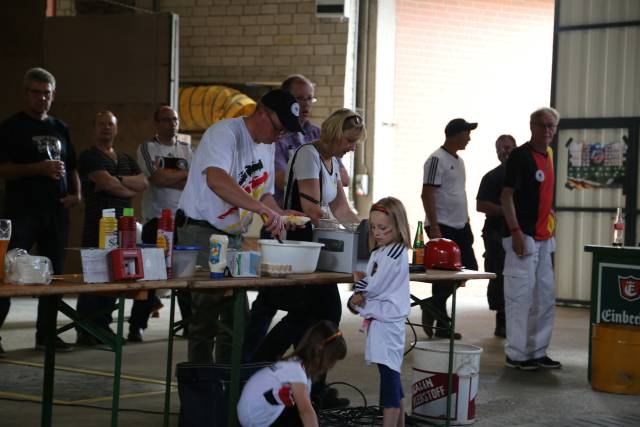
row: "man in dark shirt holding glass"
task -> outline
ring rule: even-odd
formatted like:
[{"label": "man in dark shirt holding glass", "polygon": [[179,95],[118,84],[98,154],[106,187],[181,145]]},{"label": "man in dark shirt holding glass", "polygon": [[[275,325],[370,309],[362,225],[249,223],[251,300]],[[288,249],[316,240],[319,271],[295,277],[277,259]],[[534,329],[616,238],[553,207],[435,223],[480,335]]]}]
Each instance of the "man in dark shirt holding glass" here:
[{"label": "man in dark shirt holding glass", "polygon": [[[80,202],[80,183],[76,169],[75,147],[71,144],[67,125],[48,114],[55,96],[56,82],[52,74],[41,68],[31,68],[24,75],[24,109],[0,124],[0,177],[5,180],[4,217],[12,220],[12,234],[9,249],[20,248],[30,251],[35,244],[38,253],[51,259],[54,274],[62,274],[68,237],[68,209]],[[44,350],[44,335],[45,321],[43,298],[61,299],[60,295],[39,298],[36,326],[36,349]],[[0,298],[0,327],[8,313],[10,302],[9,298]],[[72,347],[57,337],[55,343],[56,351],[70,351]],[[0,355],[4,351],[0,345]]]}]

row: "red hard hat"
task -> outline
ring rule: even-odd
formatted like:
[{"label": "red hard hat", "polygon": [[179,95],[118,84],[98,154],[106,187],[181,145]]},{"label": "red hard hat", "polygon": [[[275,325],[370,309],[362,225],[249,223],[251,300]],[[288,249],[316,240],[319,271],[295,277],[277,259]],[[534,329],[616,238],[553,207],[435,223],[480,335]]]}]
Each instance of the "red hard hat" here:
[{"label": "red hard hat", "polygon": [[461,261],[461,252],[457,244],[452,240],[444,238],[436,238],[427,242],[425,250],[424,263],[426,268],[452,270],[459,270],[463,268]]}]

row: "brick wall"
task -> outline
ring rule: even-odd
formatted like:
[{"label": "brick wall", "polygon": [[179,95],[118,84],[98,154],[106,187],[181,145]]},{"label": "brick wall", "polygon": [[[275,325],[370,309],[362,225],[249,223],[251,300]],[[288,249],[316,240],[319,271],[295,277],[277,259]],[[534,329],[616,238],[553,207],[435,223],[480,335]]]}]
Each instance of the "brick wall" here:
[{"label": "brick wall", "polygon": [[342,106],[344,86],[348,22],[334,19],[318,19],[315,14],[315,0],[160,0],[160,10],[177,13],[180,17],[180,82],[226,82],[235,83],[258,82],[277,84],[292,72],[304,74],[317,84],[316,95],[319,100],[313,110],[313,121],[319,123],[333,110]]},{"label": "brick wall", "polygon": [[[481,177],[498,164],[493,143],[499,134],[511,133],[520,145],[529,138],[528,116],[534,109],[549,104],[550,93],[554,0],[397,0],[395,111],[396,130],[393,185],[395,195],[405,202],[413,228],[425,216],[419,196],[421,191],[423,164],[430,153],[443,143],[445,124],[456,116],[479,122],[479,128],[472,132],[472,139],[466,150],[460,153],[466,163],[469,206],[474,234],[479,242],[484,215],[475,213],[475,198]],[[483,250],[481,241],[475,249],[480,263]]]},{"label": "brick wall", "polygon": [[[315,0],[158,0],[158,12],[174,12],[180,17],[180,83],[241,83],[254,82],[278,85],[288,74],[303,73],[315,83],[318,102],[314,107],[312,121],[318,124],[334,110],[343,106],[348,24],[347,20],[317,18],[315,14]],[[75,15],[75,0],[57,0],[56,15]],[[152,6],[152,1],[138,0],[135,7],[149,10]]]}]

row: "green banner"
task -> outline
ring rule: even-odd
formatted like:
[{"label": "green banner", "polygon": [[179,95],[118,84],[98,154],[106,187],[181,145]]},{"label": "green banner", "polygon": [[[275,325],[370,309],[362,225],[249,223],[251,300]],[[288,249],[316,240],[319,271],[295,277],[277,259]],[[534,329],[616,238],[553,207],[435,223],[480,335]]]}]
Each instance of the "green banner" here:
[{"label": "green banner", "polygon": [[599,303],[597,315],[597,323],[610,323],[640,326],[640,266],[615,264],[609,263],[601,263],[600,267],[598,283]]}]

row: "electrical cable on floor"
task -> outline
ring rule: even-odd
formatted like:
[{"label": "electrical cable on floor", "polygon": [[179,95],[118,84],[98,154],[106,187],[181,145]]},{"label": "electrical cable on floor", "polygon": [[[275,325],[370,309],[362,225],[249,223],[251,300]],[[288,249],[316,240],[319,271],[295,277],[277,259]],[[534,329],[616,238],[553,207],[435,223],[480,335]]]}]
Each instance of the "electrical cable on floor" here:
[{"label": "electrical cable on floor", "polygon": [[[104,407],[85,404],[70,403],[62,402],[53,402],[53,406],[64,406],[77,407],[91,409],[96,409],[108,411],[112,411],[112,407]],[[139,409],[128,408],[124,408],[120,407],[117,412],[130,412],[147,414],[156,415],[164,415],[164,411],[155,411]],[[26,399],[13,398],[1,396],[0,400],[10,401],[24,403],[35,403],[41,406],[42,402],[38,400]],[[179,415],[179,413],[175,412],[169,412],[169,415]]]},{"label": "electrical cable on floor", "polygon": [[417,343],[417,333],[413,325],[422,326],[421,324],[415,324],[411,323],[407,318],[406,323],[411,328],[414,338],[414,339],[410,345],[410,347],[404,352],[404,356],[405,356],[412,351],[415,347]]}]

